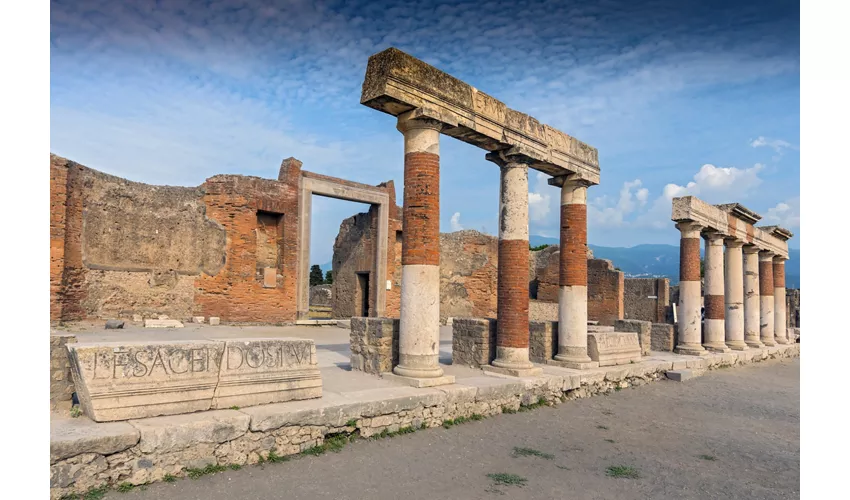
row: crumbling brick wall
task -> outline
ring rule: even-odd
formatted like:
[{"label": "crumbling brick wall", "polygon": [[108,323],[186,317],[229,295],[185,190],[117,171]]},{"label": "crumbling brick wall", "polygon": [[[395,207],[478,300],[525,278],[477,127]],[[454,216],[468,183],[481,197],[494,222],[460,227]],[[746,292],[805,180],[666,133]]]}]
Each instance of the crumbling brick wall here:
[{"label": "crumbling brick wall", "polygon": [[588,319],[598,321],[600,325],[614,325],[616,320],[623,319],[624,311],[624,274],[620,271],[616,271],[611,260],[591,259],[588,263]]},{"label": "crumbling brick wall", "polygon": [[661,323],[667,322],[668,315],[668,309],[670,305],[670,295],[669,278],[625,278],[624,283],[624,319],[631,319]]}]

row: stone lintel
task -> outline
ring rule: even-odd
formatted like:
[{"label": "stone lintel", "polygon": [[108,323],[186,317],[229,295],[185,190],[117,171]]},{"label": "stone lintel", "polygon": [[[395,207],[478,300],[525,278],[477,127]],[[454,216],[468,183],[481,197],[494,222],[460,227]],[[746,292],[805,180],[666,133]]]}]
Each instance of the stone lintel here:
[{"label": "stone lintel", "polygon": [[362,88],[361,104],[395,116],[413,111],[413,116],[433,119],[444,123],[442,133],[490,151],[513,149],[515,154],[525,156],[530,167],[553,176],[574,173],[593,184],[599,184],[598,150],[528,115],[509,108],[503,103],[460,80],[393,47],[370,56]]},{"label": "stone lintel", "polygon": [[763,228],[755,227],[743,220],[739,224],[730,225],[728,212],[714,205],[709,204],[693,196],[677,197],[672,200],[672,212],[671,219],[676,222],[694,222],[702,226],[706,231],[712,230],[728,238],[732,238],[756,245],[760,250],[770,251],[787,259],[788,255],[788,249],[786,241]]},{"label": "stone lintel", "polygon": [[776,225],[770,226],[761,226],[755,229],[760,229],[767,232],[772,235],[784,241],[786,241],[792,237],[793,237],[793,233],[789,230]]},{"label": "stone lintel", "polygon": [[714,205],[718,208],[749,224],[756,224],[762,217],[758,214],[738,203],[730,203],[728,204],[724,204]]}]

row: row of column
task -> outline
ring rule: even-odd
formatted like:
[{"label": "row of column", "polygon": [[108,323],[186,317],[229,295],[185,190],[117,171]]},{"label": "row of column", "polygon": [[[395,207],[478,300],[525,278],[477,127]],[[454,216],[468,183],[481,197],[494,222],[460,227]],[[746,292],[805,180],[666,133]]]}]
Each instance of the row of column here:
[{"label": "row of column", "polygon": [[[679,341],[675,351],[681,354],[699,355],[707,350],[719,352],[790,343],[786,326],[785,281],[785,258],[712,231],[703,231],[703,227],[694,222],[679,222],[676,227],[681,231],[679,303],[678,307]],[[700,237],[705,238],[704,289],[704,321],[701,321]]]}]

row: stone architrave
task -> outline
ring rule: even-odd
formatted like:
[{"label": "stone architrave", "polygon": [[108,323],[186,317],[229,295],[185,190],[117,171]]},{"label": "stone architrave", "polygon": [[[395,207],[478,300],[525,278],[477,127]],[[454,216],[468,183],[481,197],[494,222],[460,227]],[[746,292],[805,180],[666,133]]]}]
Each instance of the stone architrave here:
[{"label": "stone architrave", "polygon": [[641,348],[639,343],[638,334],[635,332],[600,332],[598,333],[588,333],[588,354],[593,361],[598,363],[600,367],[624,364],[637,363],[641,361]]},{"label": "stone architrave", "polygon": [[[232,406],[245,406],[273,402],[321,397],[321,379],[316,363],[314,342],[310,340],[285,339],[237,339],[225,341],[177,341],[152,343],[136,342],[92,342],[69,344],[68,349],[75,386],[82,410],[91,419],[100,422],[179,414]],[[232,346],[227,361],[223,357],[226,346]]]}]

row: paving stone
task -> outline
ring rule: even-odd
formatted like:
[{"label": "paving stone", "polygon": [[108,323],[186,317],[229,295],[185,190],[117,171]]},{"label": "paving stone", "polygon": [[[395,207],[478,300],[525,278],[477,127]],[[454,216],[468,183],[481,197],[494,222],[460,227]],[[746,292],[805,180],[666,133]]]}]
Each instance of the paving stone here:
[{"label": "paving stone", "polygon": [[682,382],[696,377],[695,371],[688,369],[682,370],[672,370],[665,372],[668,379],[679,382]]},{"label": "paving stone", "polygon": [[146,319],[144,323],[145,328],[182,328],[184,327],[183,323],[177,320],[163,319]]},{"label": "paving stone", "polygon": [[191,414],[175,415],[133,420],[129,421],[139,432],[139,450],[143,453],[165,453],[183,450],[201,443],[223,443],[234,439],[246,433],[249,427],[251,417],[245,413],[234,410],[214,410]]},{"label": "paving stone", "polygon": [[139,430],[126,422],[96,423],[86,417],[82,416],[77,418],[65,419],[52,419],[50,423],[50,457],[51,463],[85,453],[94,453],[102,455],[106,455],[118,452],[134,446],[139,440],[140,436]]}]

